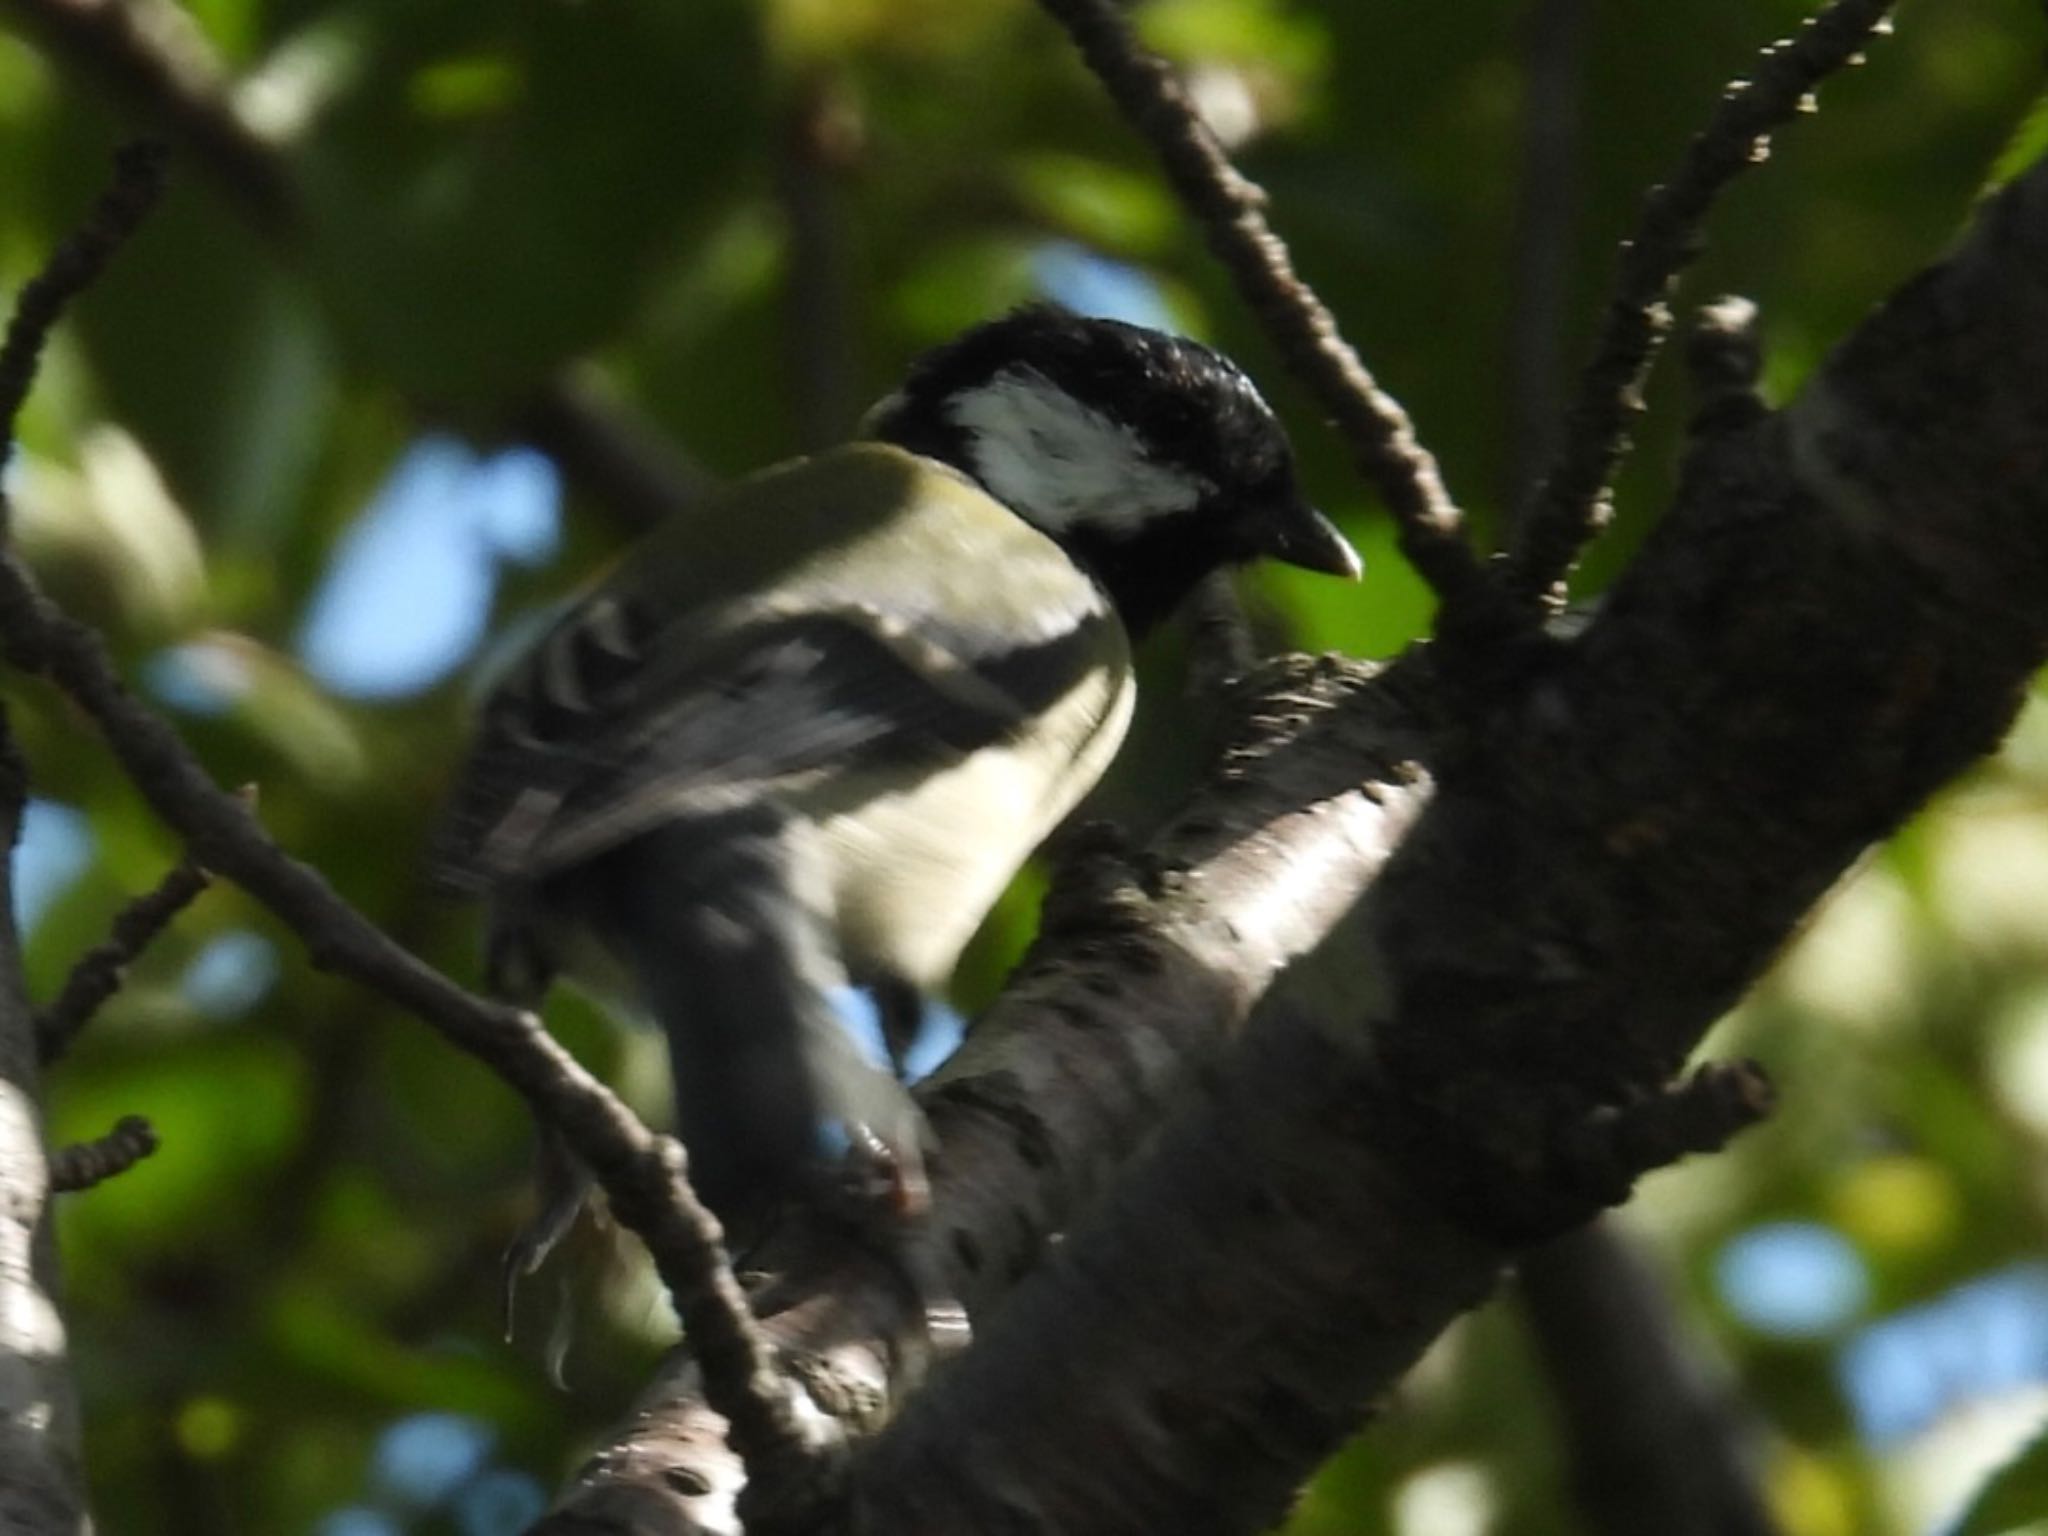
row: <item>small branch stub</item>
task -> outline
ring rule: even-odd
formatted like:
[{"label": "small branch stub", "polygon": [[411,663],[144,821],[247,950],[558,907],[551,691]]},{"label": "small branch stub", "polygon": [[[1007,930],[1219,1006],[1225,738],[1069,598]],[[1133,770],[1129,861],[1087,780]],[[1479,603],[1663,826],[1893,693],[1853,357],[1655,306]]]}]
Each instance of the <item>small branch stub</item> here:
[{"label": "small branch stub", "polygon": [[106,1135],[92,1141],[70,1145],[50,1155],[50,1187],[57,1192],[83,1191],[122,1173],[159,1149],[159,1137],[149,1120],[137,1115],[123,1117]]},{"label": "small branch stub", "polygon": [[1713,300],[1700,309],[1686,347],[1686,362],[1697,400],[1693,423],[1696,432],[1745,425],[1766,409],[1758,391],[1763,362],[1758,308],[1753,301],[1735,294]]},{"label": "small branch stub", "polygon": [[1578,1128],[1564,1152],[1576,1175],[1571,1182],[1620,1202],[1641,1176],[1689,1157],[1720,1151],[1738,1134],[1768,1117],[1776,1103],[1776,1091],[1762,1065],[1750,1060],[1707,1064],[1643,1101],[1605,1110]]},{"label": "small branch stub", "polygon": [[129,966],[167,929],[176,916],[211,884],[211,876],[189,857],[172,868],[154,889],[134,899],[116,916],[108,939],[88,950],[73,967],[56,999],[36,1019],[37,1050],[44,1065],[60,1060],[95,1014],[120,989]]}]

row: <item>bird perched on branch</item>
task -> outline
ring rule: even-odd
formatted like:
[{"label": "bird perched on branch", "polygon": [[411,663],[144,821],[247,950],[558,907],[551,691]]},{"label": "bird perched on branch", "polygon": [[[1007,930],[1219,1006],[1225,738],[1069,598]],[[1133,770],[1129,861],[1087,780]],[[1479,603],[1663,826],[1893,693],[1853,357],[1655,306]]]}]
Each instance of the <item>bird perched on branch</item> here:
[{"label": "bird perched on branch", "polygon": [[921,1120],[901,1084],[863,1059],[836,1016],[830,994],[849,983],[874,990],[888,1022],[946,980],[963,946],[1022,862],[1104,772],[1133,708],[1130,646],[1213,569],[1263,556],[1355,578],[1358,555],[1301,496],[1285,434],[1248,377],[1220,354],[1183,338],[1039,305],[977,327],[921,358],[848,446],[769,468],[710,497],[652,533],[561,617],[487,701],[439,855],[444,881],[491,897],[498,982],[531,997],[558,971],[623,1000],[665,1029],[692,1185],[743,1243],[786,1201],[816,1198],[878,1149],[900,1203],[916,1205],[922,1189]]}]

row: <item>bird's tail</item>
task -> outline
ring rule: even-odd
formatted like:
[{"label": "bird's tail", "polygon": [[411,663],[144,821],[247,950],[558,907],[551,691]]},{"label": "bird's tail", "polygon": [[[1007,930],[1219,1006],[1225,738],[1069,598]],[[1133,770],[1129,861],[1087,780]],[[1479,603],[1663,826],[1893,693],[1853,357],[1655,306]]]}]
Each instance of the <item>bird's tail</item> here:
[{"label": "bird's tail", "polygon": [[691,1185],[726,1225],[732,1246],[744,1249],[784,1205],[870,1179],[876,1157],[895,1163],[906,1187],[922,1188],[922,1119],[904,1088],[863,1058],[832,1006],[831,991],[845,980],[823,918],[801,893],[782,819],[759,807],[747,812],[667,824],[592,862],[576,875],[590,930],[605,935],[645,1006],[667,1035],[674,1081],[677,1127],[689,1156]]}]

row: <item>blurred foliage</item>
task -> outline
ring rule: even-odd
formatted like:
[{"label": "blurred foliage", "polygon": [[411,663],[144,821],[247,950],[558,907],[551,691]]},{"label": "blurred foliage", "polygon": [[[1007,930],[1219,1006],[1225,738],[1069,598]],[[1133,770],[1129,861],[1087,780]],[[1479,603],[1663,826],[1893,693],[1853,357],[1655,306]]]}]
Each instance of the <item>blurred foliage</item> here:
[{"label": "blurred foliage", "polygon": [[2048,1433],[2031,1441],[2015,1459],[1997,1472],[1956,1529],[1955,1536],[2039,1536],[2048,1529]]},{"label": "blurred foliage", "polygon": [[[701,465],[732,473],[793,451],[807,340],[792,330],[791,156],[823,199],[858,410],[918,348],[1032,293],[1035,253],[1064,240],[1139,269],[1181,324],[1239,354],[1295,423],[1310,487],[1367,552],[1365,593],[1276,572],[1249,578],[1263,620],[1303,644],[1384,656],[1424,631],[1429,607],[1375,509],[1064,42],[1026,0],[446,0],[191,0],[186,19],[295,180],[297,220],[258,219],[245,187],[188,154],[163,209],[56,339],[10,472],[21,538],[56,590],[100,624],[138,678],[172,645],[233,681],[215,699],[161,691],[223,783],[257,782],[270,827],[397,936],[461,977],[475,977],[475,918],[423,894],[420,854],[462,730],[461,683],[373,704],[336,696],[300,665],[293,643],[336,544],[422,430],[456,428],[493,443],[525,393],[570,363],[591,367]],[[564,1392],[546,1385],[539,1340],[499,1341],[496,1259],[526,1200],[525,1123],[511,1094],[377,999],[318,974],[260,909],[220,887],[175,926],[49,1085],[54,1136],[92,1136],[130,1110],[154,1117],[165,1149],[62,1211],[70,1306],[103,1530],[504,1530],[624,1403],[671,1322],[623,1244],[587,1233],[567,1260],[579,1322]],[[1791,1536],[1916,1533],[1954,1512],[2025,1430],[1973,1455],[1879,1441],[1859,1422],[1844,1363],[1857,1330],[2043,1253],[2048,1226],[2048,711],[2034,710],[2001,761],[1947,796],[1839,894],[1717,1042],[1770,1064],[1786,1105],[1728,1156],[1652,1180],[1630,1218],[1664,1256],[1679,1302],[1757,1414],[1771,1487]],[[1275,219],[1384,382],[1405,400],[1483,530],[1514,495],[1508,423],[1528,32],[1538,1],[1396,6],[1381,0],[1153,0],[1140,14],[1273,195]],[[1772,391],[1787,395],[1859,314],[1951,241],[1981,188],[2041,152],[2041,20],[2028,0],[1924,4],[1730,195],[1690,293],[1740,289],[1764,305]],[[1576,1530],[1538,1372],[1513,1311],[1495,1307],[1455,1331],[1300,1502],[1295,1536]],[[1804,0],[1584,0],[1578,156],[1545,197],[1566,209],[1570,304],[1554,321],[1575,355],[1634,207],[1757,44],[1794,24]],[[120,136],[150,121],[87,52],[52,50],[17,0],[0,43],[0,286],[15,288],[80,213]],[[60,699],[10,678],[5,699],[42,793],[84,811],[97,857],[35,923],[28,961],[40,996],[176,850]],[[1817,1338],[1768,1337],[1746,1324],[1715,1278],[1722,1245],[1762,1221],[1820,1222],[1843,1235],[1869,1275],[1863,1310]],[[1144,823],[1189,779],[1202,736],[1171,634],[1157,644],[1142,728],[1095,811]],[[1684,400],[1666,370],[1588,589],[1609,580],[1666,498]],[[504,624],[569,586],[620,537],[616,514],[572,493],[562,558],[499,589]],[[659,1052],[564,998],[550,1022],[587,1061],[658,1107]],[[1007,900],[962,972],[960,1002],[985,1000],[1030,932],[1036,875]],[[222,991],[197,979],[221,939],[277,965]],[[788,129],[823,87],[834,107],[824,148]]]}]

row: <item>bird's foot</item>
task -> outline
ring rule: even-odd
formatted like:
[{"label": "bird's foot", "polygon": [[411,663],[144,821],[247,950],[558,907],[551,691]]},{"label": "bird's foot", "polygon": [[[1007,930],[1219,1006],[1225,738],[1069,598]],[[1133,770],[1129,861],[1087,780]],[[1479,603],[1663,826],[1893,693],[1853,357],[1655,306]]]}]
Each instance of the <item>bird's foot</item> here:
[{"label": "bird's foot", "polygon": [[535,1274],[572,1227],[587,1202],[592,1185],[591,1175],[554,1133],[544,1127],[538,1131],[535,1153],[538,1209],[508,1247],[502,1261],[502,1324],[507,1342],[513,1338],[517,1295],[520,1284]]}]

